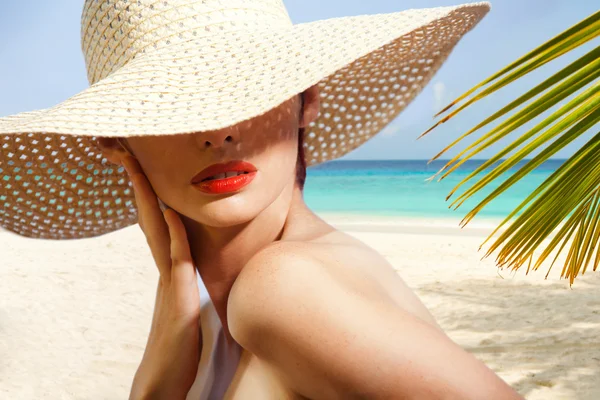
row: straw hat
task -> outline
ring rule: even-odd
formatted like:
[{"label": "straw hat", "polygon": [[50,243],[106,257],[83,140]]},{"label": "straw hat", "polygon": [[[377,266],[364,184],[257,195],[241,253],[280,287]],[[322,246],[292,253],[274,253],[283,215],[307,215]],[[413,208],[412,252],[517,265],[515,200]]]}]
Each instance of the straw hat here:
[{"label": "straw hat", "polygon": [[169,135],[220,129],[260,115],[317,83],[320,89],[321,113],[305,132],[305,155],[309,166],[340,157],[364,143],[391,122],[421,90],[439,68],[457,43],[489,10],[489,3],[481,3],[371,15],[337,18],[293,25],[282,0],[85,0],[81,22],[82,44],[90,87],[54,107],[0,118],[0,225],[16,233],[33,238],[64,239],[98,236],[137,223],[137,217],[133,193],[125,171],[107,162],[96,146],[96,136],[119,136]]}]

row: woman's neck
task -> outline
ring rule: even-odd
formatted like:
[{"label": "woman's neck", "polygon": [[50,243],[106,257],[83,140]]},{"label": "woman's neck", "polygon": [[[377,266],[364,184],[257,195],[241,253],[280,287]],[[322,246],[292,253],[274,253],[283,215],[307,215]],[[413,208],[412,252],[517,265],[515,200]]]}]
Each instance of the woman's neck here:
[{"label": "woman's neck", "polygon": [[313,213],[306,207],[302,195],[302,191],[295,185],[294,187],[284,191],[276,200],[252,220],[243,224],[227,227],[209,227],[186,218],[183,219],[187,231],[191,254],[200,275],[224,327],[226,334],[231,340],[226,324],[227,299],[234,282],[244,266],[250,258],[267,245],[281,239],[287,234],[291,227],[290,221],[296,219],[289,217],[301,213]]}]

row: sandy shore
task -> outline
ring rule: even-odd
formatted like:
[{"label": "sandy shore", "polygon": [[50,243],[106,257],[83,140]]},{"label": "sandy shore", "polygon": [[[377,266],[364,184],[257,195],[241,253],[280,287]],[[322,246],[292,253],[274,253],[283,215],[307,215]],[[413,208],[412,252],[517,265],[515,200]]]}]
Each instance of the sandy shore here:
[{"label": "sandy shore", "polygon": [[[491,257],[482,261],[477,249],[494,225],[488,222],[474,222],[461,231],[457,221],[353,217],[330,215],[325,219],[381,252],[428,306],[440,324],[457,343],[483,361],[528,399],[600,399],[600,271],[585,273],[571,289],[567,281],[558,279],[559,268],[545,281],[546,269],[526,275],[524,270],[516,273],[498,272]],[[35,241],[0,231],[0,399],[125,399],[143,351],[150,322],[157,273],[141,232],[137,225],[99,238],[67,242]]]}]

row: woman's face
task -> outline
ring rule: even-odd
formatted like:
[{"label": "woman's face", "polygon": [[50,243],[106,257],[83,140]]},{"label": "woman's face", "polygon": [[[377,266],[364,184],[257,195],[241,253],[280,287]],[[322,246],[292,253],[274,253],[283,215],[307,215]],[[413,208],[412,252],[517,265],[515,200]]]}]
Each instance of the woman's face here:
[{"label": "woman's face", "polygon": [[[219,227],[231,226],[250,221],[271,204],[285,191],[294,188],[298,145],[298,129],[311,121],[301,121],[302,98],[296,96],[265,114],[225,129],[178,135],[128,138],[126,143],[140,164],[159,198],[167,205],[179,213],[204,225]],[[191,183],[193,177],[206,168],[216,163],[224,163],[239,160],[250,163],[256,168],[256,174],[251,182],[237,191],[219,194],[203,192]],[[104,155],[111,152],[101,145]]]}]

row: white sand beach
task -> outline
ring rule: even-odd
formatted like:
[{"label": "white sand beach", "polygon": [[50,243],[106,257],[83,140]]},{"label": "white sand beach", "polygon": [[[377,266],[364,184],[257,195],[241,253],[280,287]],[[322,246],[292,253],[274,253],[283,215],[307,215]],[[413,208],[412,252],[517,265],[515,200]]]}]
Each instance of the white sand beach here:
[{"label": "white sand beach", "polygon": [[[589,271],[570,288],[568,281],[558,279],[559,267],[545,280],[546,268],[525,276],[525,269],[513,274],[496,270],[493,257],[480,261],[484,251],[476,251],[494,225],[475,221],[461,231],[457,222],[413,219],[353,217],[330,215],[326,219],[381,252],[422,299],[442,326],[457,343],[483,361],[528,399],[600,399],[600,272]],[[4,231],[0,236],[0,399],[126,399],[134,373],[142,355],[150,323],[157,274],[142,233],[137,225],[99,238],[61,242],[26,239]]]}]

